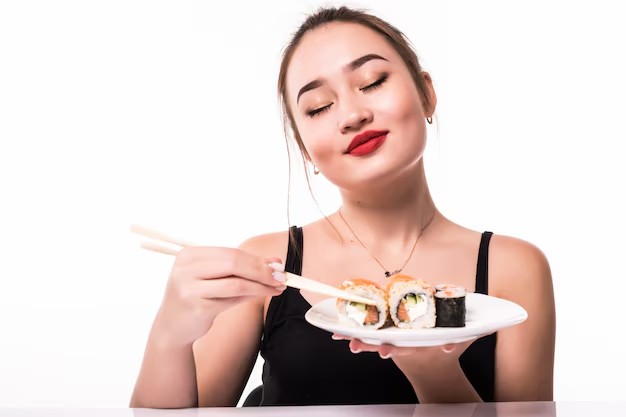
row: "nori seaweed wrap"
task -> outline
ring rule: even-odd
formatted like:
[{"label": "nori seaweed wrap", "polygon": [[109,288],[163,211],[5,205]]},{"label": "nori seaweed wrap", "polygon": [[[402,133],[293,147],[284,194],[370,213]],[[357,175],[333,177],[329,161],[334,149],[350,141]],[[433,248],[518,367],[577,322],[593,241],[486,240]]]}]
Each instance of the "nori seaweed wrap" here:
[{"label": "nori seaweed wrap", "polygon": [[442,285],[437,285],[435,296],[436,320],[435,327],[465,327],[466,306],[465,301],[466,292],[464,288],[447,284]]}]

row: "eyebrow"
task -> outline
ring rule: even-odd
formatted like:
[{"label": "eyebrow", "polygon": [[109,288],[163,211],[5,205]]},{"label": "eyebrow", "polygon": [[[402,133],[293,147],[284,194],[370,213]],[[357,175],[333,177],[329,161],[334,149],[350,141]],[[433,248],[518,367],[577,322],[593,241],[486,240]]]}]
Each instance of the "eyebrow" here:
[{"label": "eyebrow", "polygon": [[[388,60],[379,55],[375,54],[367,54],[352,61],[343,67],[343,72],[352,72],[356,70],[362,66],[366,63],[372,60],[378,59],[388,61]],[[297,97],[297,104],[301,95],[309,91],[320,87],[324,84],[324,80],[318,78],[304,85],[299,91]]]}]

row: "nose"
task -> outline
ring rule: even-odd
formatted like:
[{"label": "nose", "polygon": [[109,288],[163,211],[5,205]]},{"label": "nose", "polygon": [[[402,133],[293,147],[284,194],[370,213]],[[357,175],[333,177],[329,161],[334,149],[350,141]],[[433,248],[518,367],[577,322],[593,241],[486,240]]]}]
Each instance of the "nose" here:
[{"label": "nose", "polygon": [[373,112],[368,108],[360,103],[352,102],[346,103],[344,100],[344,111],[342,114],[340,121],[340,129],[342,133],[346,133],[359,130],[364,126],[372,122],[373,118]]}]

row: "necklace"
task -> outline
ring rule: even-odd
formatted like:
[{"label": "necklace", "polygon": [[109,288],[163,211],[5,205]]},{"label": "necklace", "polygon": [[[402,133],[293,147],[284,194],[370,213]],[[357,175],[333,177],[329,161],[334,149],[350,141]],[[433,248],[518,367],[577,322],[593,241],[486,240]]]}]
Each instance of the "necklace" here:
[{"label": "necklace", "polygon": [[434,218],[434,214],[424,228],[419,233],[407,258],[401,267],[395,271],[391,272],[376,258],[362,242],[354,231],[350,226],[343,216],[339,208],[338,213],[341,219],[351,232],[355,238],[365,250],[379,265],[384,271],[385,275],[387,278],[398,274],[405,268],[412,256],[419,240],[424,231],[430,224]]}]

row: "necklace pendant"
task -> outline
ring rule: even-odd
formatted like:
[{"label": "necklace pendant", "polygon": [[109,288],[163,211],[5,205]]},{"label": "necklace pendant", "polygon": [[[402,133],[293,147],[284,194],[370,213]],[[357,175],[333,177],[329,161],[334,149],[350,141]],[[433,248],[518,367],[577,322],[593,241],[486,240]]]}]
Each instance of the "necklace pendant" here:
[{"label": "necklace pendant", "polygon": [[401,270],[396,270],[392,272],[391,273],[387,271],[385,271],[385,276],[388,277],[398,274],[400,271]]}]

